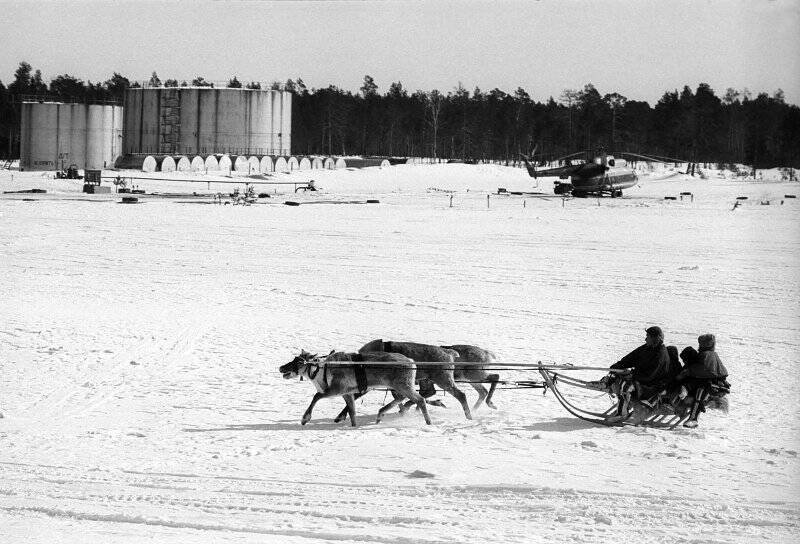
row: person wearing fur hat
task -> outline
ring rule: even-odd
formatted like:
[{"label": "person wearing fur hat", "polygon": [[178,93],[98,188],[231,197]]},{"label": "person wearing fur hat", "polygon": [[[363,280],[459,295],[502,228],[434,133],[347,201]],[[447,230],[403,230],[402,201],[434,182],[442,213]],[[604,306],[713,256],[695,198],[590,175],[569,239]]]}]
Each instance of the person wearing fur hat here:
[{"label": "person wearing fur hat", "polygon": [[696,355],[687,357],[686,366],[678,377],[678,379],[694,398],[689,417],[684,423],[684,427],[693,428],[698,426],[697,420],[699,413],[705,411],[705,404],[713,392],[719,394],[727,394],[731,385],[727,382],[728,372],[715,350],[716,343],[715,334],[703,334],[698,337],[699,349]]},{"label": "person wearing fur hat", "polygon": [[[670,377],[671,362],[670,357],[664,342],[664,335],[662,329],[656,325],[646,329],[645,344],[638,347],[614,364],[609,368],[617,370],[632,369],[631,378],[634,386],[626,388],[621,384],[620,391],[630,391],[638,398],[646,398],[659,391]],[[616,415],[610,417],[608,421],[621,421],[628,417],[628,405],[631,399],[631,394],[620,394]]]}]

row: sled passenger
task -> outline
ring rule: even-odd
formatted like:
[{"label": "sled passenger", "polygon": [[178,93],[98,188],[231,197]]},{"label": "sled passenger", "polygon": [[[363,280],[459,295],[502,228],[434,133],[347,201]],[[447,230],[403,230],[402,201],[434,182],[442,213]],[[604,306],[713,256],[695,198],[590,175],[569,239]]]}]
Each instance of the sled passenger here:
[{"label": "sled passenger", "polygon": [[715,334],[703,334],[698,337],[699,351],[695,357],[687,356],[686,366],[679,376],[678,379],[694,398],[694,402],[691,409],[689,417],[684,423],[684,427],[693,428],[698,426],[697,420],[699,413],[705,411],[705,404],[711,395],[722,396],[730,391],[730,385],[727,381],[728,372],[715,351]]},{"label": "sled passenger", "polygon": [[609,368],[617,370],[632,369],[631,381],[622,380],[619,384],[617,415],[607,419],[611,421],[621,421],[628,417],[628,406],[632,396],[636,399],[646,399],[661,390],[669,376],[672,365],[668,351],[663,341],[664,337],[662,329],[656,325],[646,329],[646,336],[645,343],[628,354]]}]

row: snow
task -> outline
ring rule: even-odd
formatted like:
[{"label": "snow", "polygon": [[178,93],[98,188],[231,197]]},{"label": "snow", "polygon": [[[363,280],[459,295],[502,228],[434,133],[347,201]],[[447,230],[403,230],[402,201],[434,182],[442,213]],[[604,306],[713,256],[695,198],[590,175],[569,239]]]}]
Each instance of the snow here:
[{"label": "snow", "polygon": [[[643,182],[620,199],[571,199],[490,195],[498,189],[549,192],[553,180],[532,180],[520,168],[454,164],[275,174],[269,181],[302,182],[314,178],[324,193],[293,194],[293,185],[256,186],[275,195],[252,206],[197,205],[212,199],[142,197],[138,205],[120,205],[118,195],[82,195],[81,182],[51,179],[37,172],[0,171],[0,191],[44,188],[46,195],[6,194],[0,197],[0,334],[0,542],[474,542],[580,541],[791,542],[800,538],[800,467],[798,266],[800,203],[784,196],[800,192],[778,169],[750,181],[710,169],[694,179],[667,167],[641,173]],[[662,325],[668,342],[682,348],[707,331],[717,334],[717,350],[731,374],[730,414],[708,411],[697,429],[604,428],[576,420],[540,390],[498,389],[495,410],[482,406],[469,422],[448,394],[445,409],[430,407],[431,427],[415,412],[373,423],[384,396],[376,391],[357,401],[359,428],[331,422],[344,402],[323,399],[306,427],[298,423],[314,391],[309,383],[284,380],[276,369],[302,350],[354,350],[374,338],[443,344],[470,343],[493,350],[501,362],[552,362],[607,366],[642,342],[646,326]],[[135,180],[147,192],[230,192],[238,178],[197,175],[189,185],[176,172],[171,181]],[[381,204],[283,206],[282,201],[359,200],[376,197]],[[596,393],[575,391],[572,398],[586,406],[607,407],[610,401]],[[537,379],[536,374],[504,371],[502,379]],[[663,200],[689,190],[695,199]],[[600,378],[588,370],[577,377]]]}]

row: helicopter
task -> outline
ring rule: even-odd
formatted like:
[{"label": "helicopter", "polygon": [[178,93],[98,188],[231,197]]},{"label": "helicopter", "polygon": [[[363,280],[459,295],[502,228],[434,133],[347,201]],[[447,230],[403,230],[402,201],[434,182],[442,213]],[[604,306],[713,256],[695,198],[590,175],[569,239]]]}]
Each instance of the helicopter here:
[{"label": "helicopter", "polygon": [[[605,153],[604,149],[599,147],[595,154],[588,152],[578,152],[555,159],[551,162],[565,162],[563,166],[537,171],[536,163],[533,159],[537,145],[529,155],[520,154],[531,177],[558,177],[567,182],[555,181],[553,192],[557,195],[571,195],[575,197],[586,197],[590,195],[620,197],[623,190],[638,185],[639,179],[635,170],[628,165],[628,161]],[[652,163],[674,163],[676,167],[684,162],[687,166],[687,173],[694,175],[694,164],[690,161],[657,155],[645,155],[629,152],[618,153],[635,161],[641,160]],[[548,162],[542,159],[538,166],[544,166]],[[579,158],[581,155],[589,160]]]},{"label": "helicopter", "polygon": [[607,154],[601,147],[590,161],[574,158],[589,153],[583,152],[578,152],[555,160],[559,161],[564,160],[566,164],[558,167],[537,171],[536,166],[528,156],[522,155],[524,161],[529,174],[532,178],[547,177],[558,177],[569,182],[554,182],[554,193],[558,195],[566,195],[570,194],[575,197],[585,197],[589,195],[619,197],[623,195],[623,190],[634,186],[639,182],[638,177],[634,170],[628,167],[625,159],[619,159]]}]

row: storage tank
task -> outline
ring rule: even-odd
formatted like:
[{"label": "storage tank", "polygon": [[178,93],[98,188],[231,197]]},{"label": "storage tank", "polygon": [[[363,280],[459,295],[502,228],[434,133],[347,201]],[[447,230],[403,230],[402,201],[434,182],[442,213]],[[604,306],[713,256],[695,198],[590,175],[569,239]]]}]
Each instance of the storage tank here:
[{"label": "storage tank", "polygon": [[260,161],[258,157],[254,156],[250,156],[248,159],[248,174],[258,174],[260,167]]},{"label": "storage tank", "polygon": [[273,155],[279,155],[284,153],[281,146],[281,137],[280,130],[282,125],[280,117],[282,109],[281,100],[281,93],[278,91],[271,91],[271,112],[270,135],[270,149],[269,153]]},{"label": "storage tank", "polygon": [[249,162],[248,157],[240,155],[234,158],[232,157],[233,165],[235,172],[248,173],[249,171]]},{"label": "storage tank", "polygon": [[52,170],[65,168],[75,163],[80,169],[101,169],[112,166],[119,155],[120,148],[122,111],[121,106],[38,101],[21,103],[20,170]]},{"label": "storage tank", "polygon": [[274,171],[281,173],[285,172],[289,172],[287,160],[283,157],[276,157],[274,161]]},{"label": "storage tank", "polygon": [[266,155],[261,158],[259,170],[261,174],[270,173],[273,171],[273,162],[271,156]]},{"label": "storage tank", "polygon": [[219,171],[220,169],[219,162],[215,155],[210,155],[205,158],[205,171]]},{"label": "storage tank", "polygon": [[205,161],[201,156],[197,155],[191,159],[191,165],[190,170],[194,172],[203,172],[205,169]]},{"label": "storage tank", "polygon": [[142,163],[142,170],[145,172],[155,172],[158,167],[158,162],[155,157],[148,155],[150,156],[146,156]]},{"label": "storage tank", "polygon": [[281,127],[281,149],[280,153],[287,155],[291,154],[291,122],[292,100],[292,93],[282,92],[281,94],[282,100]]},{"label": "storage tank", "polygon": [[302,157],[299,162],[299,169],[302,170],[310,170],[311,168],[311,159],[307,157]]},{"label": "storage tank", "polygon": [[218,158],[218,170],[225,172],[232,172],[233,162],[231,156],[227,155],[224,155]]},{"label": "storage tank", "polygon": [[123,135],[123,153],[131,154],[209,155],[213,154],[252,155],[278,154],[282,148],[289,154],[291,123],[291,92],[236,88],[185,87],[130,88],[125,91],[125,127]]},{"label": "storage tank", "polygon": [[177,171],[185,172],[191,170],[191,162],[187,156],[180,156],[175,158],[176,160],[176,167]]},{"label": "storage tank", "polygon": [[162,172],[172,172],[176,171],[176,163],[172,156],[165,156],[158,159],[158,166],[159,164],[158,170]]}]

